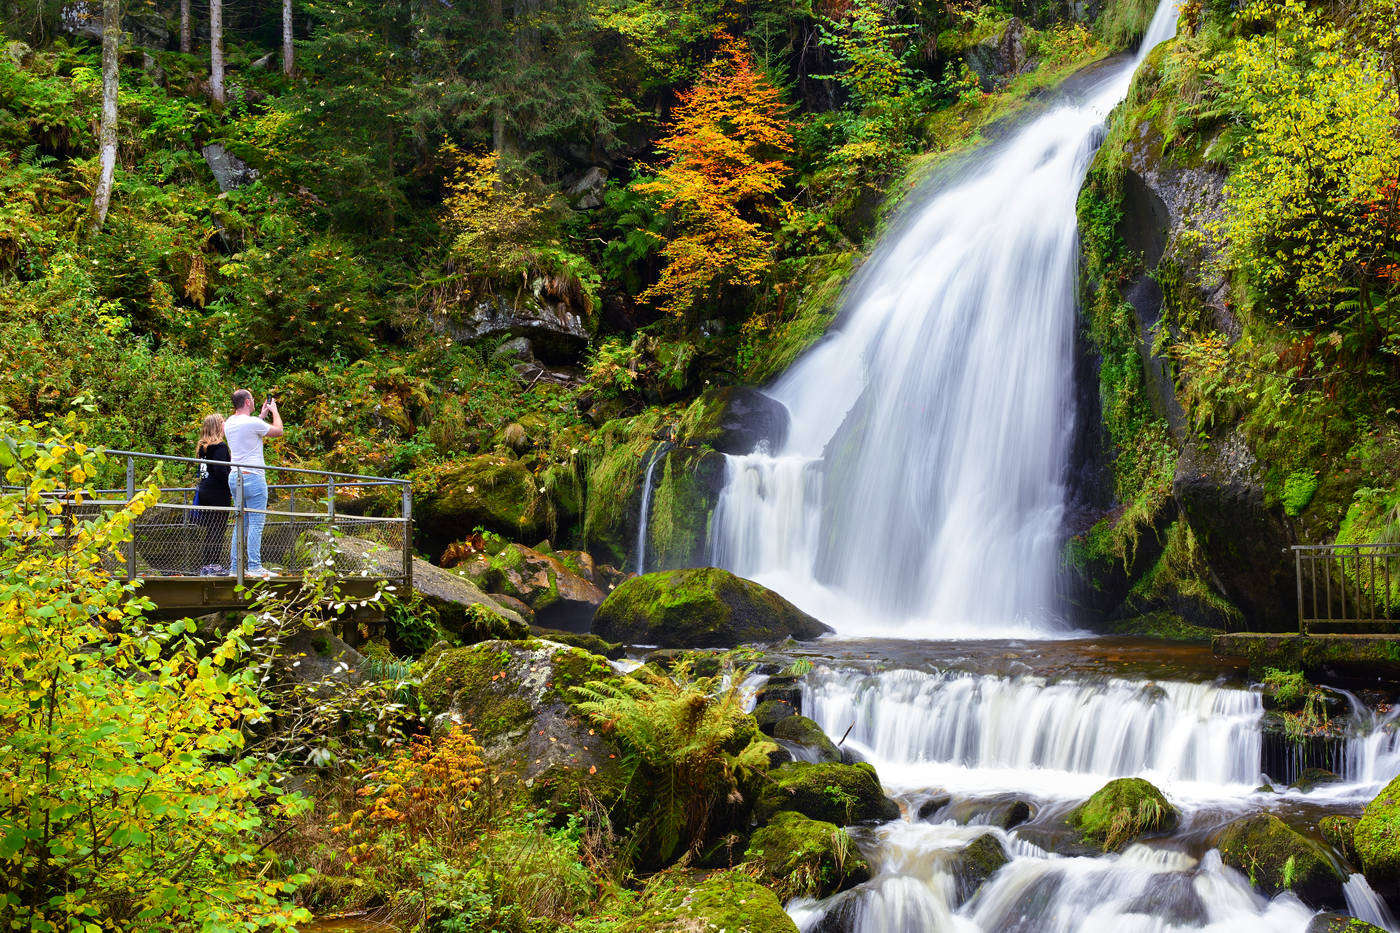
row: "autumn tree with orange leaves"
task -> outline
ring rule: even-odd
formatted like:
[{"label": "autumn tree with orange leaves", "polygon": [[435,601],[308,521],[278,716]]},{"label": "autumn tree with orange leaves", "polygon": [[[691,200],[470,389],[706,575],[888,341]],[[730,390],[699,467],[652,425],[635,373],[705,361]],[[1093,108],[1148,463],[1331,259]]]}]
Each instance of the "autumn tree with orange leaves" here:
[{"label": "autumn tree with orange leaves", "polygon": [[729,39],[689,92],[682,93],[667,135],[658,145],[669,161],[656,176],[635,181],[634,191],[657,200],[669,226],[661,252],[667,262],[657,282],[643,293],[641,299],[658,302],[663,311],[681,318],[731,288],[756,285],[773,261],[773,241],[766,225],[780,216],[785,204],[777,197],[789,170],[784,160],[793,145],[787,111],[778,89],[757,69],[746,44]]}]

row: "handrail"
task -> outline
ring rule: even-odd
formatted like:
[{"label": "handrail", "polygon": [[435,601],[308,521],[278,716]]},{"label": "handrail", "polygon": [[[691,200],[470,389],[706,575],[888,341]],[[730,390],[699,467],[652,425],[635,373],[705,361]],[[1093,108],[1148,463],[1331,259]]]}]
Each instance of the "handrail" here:
[{"label": "handrail", "polygon": [[1297,610],[1300,634],[1307,635],[1311,627],[1318,625],[1395,625],[1400,622],[1400,595],[1396,591],[1396,584],[1400,582],[1400,543],[1373,543],[1347,544],[1299,544],[1285,550],[1292,552],[1295,568]]},{"label": "handrail", "polygon": [[150,459],[167,461],[236,467],[246,470],[270,470],[278,472],[291,472],[342,479],[373,481],[377,484],[405,486],[411,484],[411,480],[315,469],[304,467],[297,467],[217,460],[112,449],[96,448],[99,453],[108,456]]}]

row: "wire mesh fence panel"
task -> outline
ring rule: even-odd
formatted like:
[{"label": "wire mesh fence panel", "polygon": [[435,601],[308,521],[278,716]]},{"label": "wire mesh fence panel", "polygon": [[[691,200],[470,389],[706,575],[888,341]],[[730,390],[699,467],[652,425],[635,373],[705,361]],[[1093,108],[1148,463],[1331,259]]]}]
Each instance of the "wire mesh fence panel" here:
[{"label": "wire mesh fence panel", "polygon": [[1390,630],[1400,621],[1400,544],[1349,544],[1345,545],[1307,545],[1294,547],[1297,599],[1300,631],[1304,632],[1321,627],[1365,626]]}]

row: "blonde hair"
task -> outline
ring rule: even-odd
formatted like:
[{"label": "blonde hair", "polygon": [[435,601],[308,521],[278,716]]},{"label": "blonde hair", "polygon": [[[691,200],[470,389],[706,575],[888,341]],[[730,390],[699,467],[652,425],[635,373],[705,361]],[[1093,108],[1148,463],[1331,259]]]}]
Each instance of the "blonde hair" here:
[{"label": "blonde hair", "polygon": [[202,421],[200,434],[196,450],[196,458],[202,458],[207,447],[222,440],[224,436],[223,428],[224,422],[223,416],[213,413],[206,416]]}]

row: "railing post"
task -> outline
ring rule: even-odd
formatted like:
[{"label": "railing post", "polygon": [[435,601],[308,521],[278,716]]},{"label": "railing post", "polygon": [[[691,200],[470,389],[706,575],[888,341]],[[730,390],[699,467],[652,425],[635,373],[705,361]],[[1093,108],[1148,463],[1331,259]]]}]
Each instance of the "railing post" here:
[{"label": "railing post", "polygon": [[402,544],[402,568],[404,583],[404,599],[411,597],[412,585],[412,563],[413,559],[412,542],[412,486],[406,482],[402,487],[402,515],[403,521]]},{"label": "railing post", "polygon": [[235,467],[237,478],[236,505],[234,531],[238,546],[235,560],[237,585],[242,586],[244,582],[247,559],[247,528],[245,522],[245,514],[244,475],[241,469]]},{"label": "railing post", "polygon": [[335,483],[334,478],[327,476],[327,510],[328,524],[333,525],[335,518]]},{"label": "railing post", "polygon": [[1304,604],[1304,595],[1301,566],[1301,550],[1294,548],[1297,597],[1297,604],[1299,627],[1300,634],[1306,635]]},{"label": "railing post", "polygon": [[[130,539],[126,542],[126,582],[135,582],[136,576],[136,550],[135,539],[136,529],[133,522]],[[135,500],[135,457],[127,456],[126,461],[126,495],[128,506]]]}]

